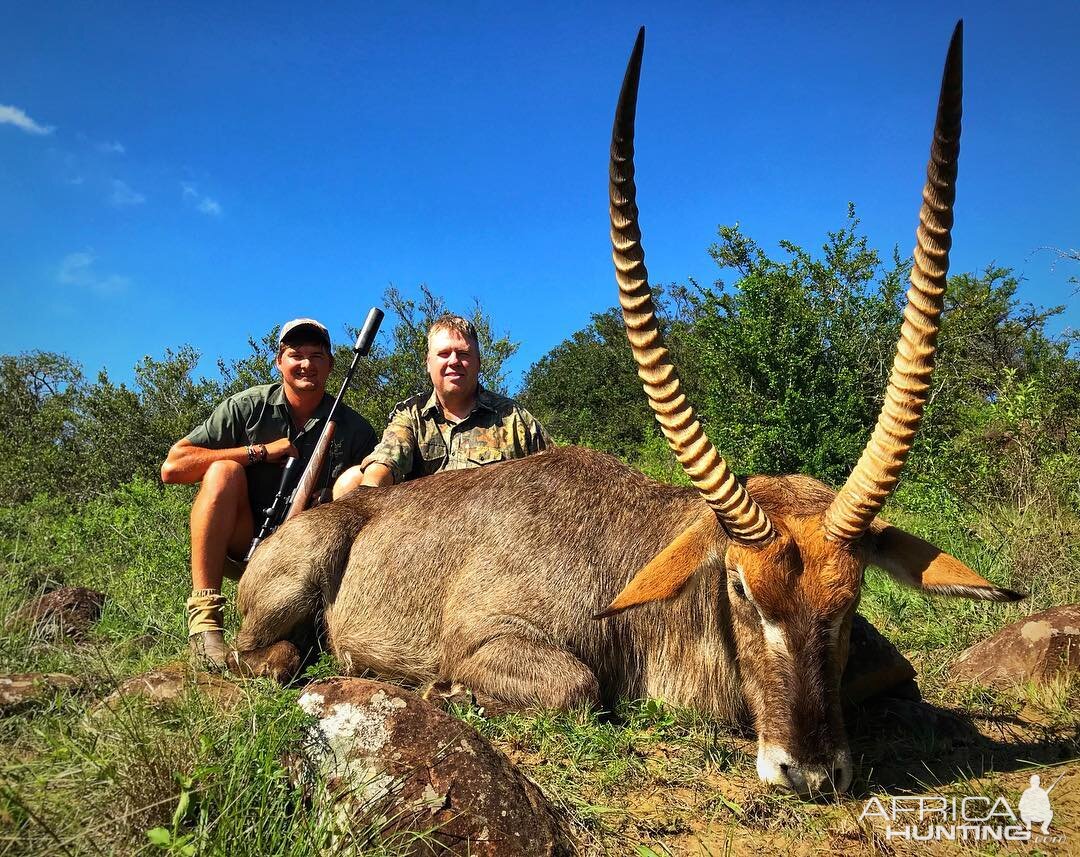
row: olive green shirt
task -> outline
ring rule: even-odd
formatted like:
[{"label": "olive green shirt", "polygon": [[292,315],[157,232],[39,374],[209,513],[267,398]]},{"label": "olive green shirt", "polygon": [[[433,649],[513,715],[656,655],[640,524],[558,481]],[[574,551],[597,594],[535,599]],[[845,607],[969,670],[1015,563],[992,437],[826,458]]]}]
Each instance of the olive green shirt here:
[{"label": "olive green shirt", "polygon": [[[253,387],[233,395],[218,405],[204,423],[193,430],[186,438],[195,446],[213,449],[223,449],[269,443],[287,436],[300,454],[302,462],[309,460],[333,403],[333,398],[326,393],[312,418],[301,428],[295,427],[281,382]],[[353,410],[341,403],[335,416],[336,427],[330,446],[328,467],[324,467],[316,487],[316,494],[327,490],[345,469],[360,462],[375,446],[376,436],[370,424]],[[272,503],[280,482],[284,460],[277,462],[265,462],[248,465],[246,471],[250,504],[258,527],[266,508]]]},{"label": "olive green shirt", "polygon": [[458,423],[446,418],[433,390],[428,396],[421,394],[399,403],[391,413],[389,423],[378,445],[362,464],[382,463],[392,471],[395,482],[427,476],[440,471],[470,468],[526,456],[550,447],[552,442],[538,421],[513,400],[479,387],[476,403],[468,416]]}]

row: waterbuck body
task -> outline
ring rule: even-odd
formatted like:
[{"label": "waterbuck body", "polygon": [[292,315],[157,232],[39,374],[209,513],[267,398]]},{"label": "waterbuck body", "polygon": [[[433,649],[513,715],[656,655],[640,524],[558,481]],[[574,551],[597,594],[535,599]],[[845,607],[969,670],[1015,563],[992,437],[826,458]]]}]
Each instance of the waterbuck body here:
[{"label": "waterbuck body", "polygon": [[237,601],[244,620],[236,643],[241,652],[269,647],[324,607],[330,645],[350,672],[369,670],[418,682],[451,678],[514,705],[564,708],[622,697],[657,697],[732,721],[747,715],[759,737],[757,771],[763,780],[803,792],[848,786],[853,775],[839,702],[839,685],[866,564],[876,564],[905,584],[935,593],[1003,601],[1021,596],[994,586],[951,556],[876,517],[897,482],[926,405],[946,278],[960,133],[961,29],[958,24],[946,61],[920,217],[908,302],[882,411],[868,445],[848,480],[836,493],[807,476],[736,478],[696,420],[660,335],[644,262],[634,182],[633,139],[644,32],[640,33],[623,81],[613,128],[609,187],[613,258],[625,326],[646,396],[671,447],[694,487],[685,489],[658,484],[600,453],[569,447],[476,470],[448,472],[391,488],[361,491],[292,519],[259,549],[241,581]]},{"label": "waterbuck body", "polygon": [[[273,537],[243,577],[238,602],[245,621],[236,645],[242,650],[265,647],[289,632],[285,622],[307,621],[309,614],[292,606],[326,603],[326,622],[331,649],[352,671],[367,669],[421,683],[441,677],[461,680],[512,704],[563,708],[604,698],[653,696],[698,706],[719,716],[733,719],[744,709],[734,673],[735,650],[725,602],[723,564],[712,556],[679,599],[595,621],[635,573],[707,510],[696,491],[655,483],[603,453],[564,447],[529,458],[473,470],[449,472],[382,490],[360,490],[327,507],[315,509]],[[282,608],[273,609],[275,581],[283,578],[304,586],[305,599],[282,591]]]}]

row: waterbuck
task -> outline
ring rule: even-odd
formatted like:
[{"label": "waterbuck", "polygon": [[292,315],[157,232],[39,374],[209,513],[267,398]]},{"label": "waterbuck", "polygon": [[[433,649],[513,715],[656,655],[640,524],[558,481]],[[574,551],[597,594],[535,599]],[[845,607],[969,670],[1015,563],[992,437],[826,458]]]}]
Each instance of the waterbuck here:
[{"label": "waterbuck", "polygon": [[513,705],[560,708],[630,697],[657,697],[732,721],[748,715],[759,737],[757,768],[760,778],[801,792],[847,788],[853,772],[837,693],[865,568],[871,562],[906,584],[931,592],[1002,601],[1021,597],[991,584],[954,558],[875,517],[897,481],[926,401],[946,274],[960,126],[961,32],[958,24],[946,61],[907,307],[883,410],[863,456],[839,493],[806,476],[735,478],[697,423],[660,339],[644,266],[633,183],[633,130],[644,33],[638,35],[619,99],[612,140],[610,199],[614,258],[626,328],[649,401],[693,488],[662,485],[598,452],[569,447],[473,470],[448,472],[389,488],[361,490],[290,520],[259,549],[239,584],[238,604],[243,620],[236,642],[240,651],[261,649],[289,636],[323,606],[330,647],[349,672],[370,671],[419,683],[451,678]]}]

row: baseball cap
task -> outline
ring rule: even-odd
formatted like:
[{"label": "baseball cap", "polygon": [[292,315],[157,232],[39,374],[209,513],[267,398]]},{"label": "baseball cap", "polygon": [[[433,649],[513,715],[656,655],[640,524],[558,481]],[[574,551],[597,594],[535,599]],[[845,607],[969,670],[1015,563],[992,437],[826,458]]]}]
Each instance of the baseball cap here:
[{"label": "baseball cap", "polygon": [[329,332],[323,324],[311,318],[297,318],[283,324],[278,339],[279,348],[289,336],[301,332],[310,335],[324,343],[329,351],[331,347]]}]

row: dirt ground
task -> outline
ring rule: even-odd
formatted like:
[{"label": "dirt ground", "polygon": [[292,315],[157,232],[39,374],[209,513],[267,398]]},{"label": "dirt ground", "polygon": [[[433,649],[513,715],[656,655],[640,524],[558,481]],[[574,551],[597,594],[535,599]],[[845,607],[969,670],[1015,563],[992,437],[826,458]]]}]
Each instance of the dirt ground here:
[{"label": "dirt ground", "polygon": [[[704,857],[783,854],[798,855],[952,855],[1013,854],[1080,855],[1080,761],[1077,757],[1079,732],[1073,718],[1067,723],[1050,723],[1033,707],[1014,713],[962,713],[962,709],[905,700],[890,700],[852,714],[848,721],[858,775],[849,796],[808,803],[766,791],[751,773],[724,774],[703,770],[699,787],[690,789],[655,789],[633,794],[625,807],[634,827],[643,843],[655,853]],[[1002,824],[1012,824],[998,800],[1003,797],[1014,814],[1033,773],[1040,774],[1042,788],[1053,787],[1048,797],[1054,814],[1047,837],[1035,830],[1029,842],[1001,842],[984,839],[916,841],[896,835],[913,821],[913,815],[901,815],[890,825],[893,797],[914,814],[918,796],[936,799],[982,796],[968,817],[985,816],[993,805],[1003,814],[989,822],[996,833]],[[756,748],[749,738],[740,751],[752,756]],[[962,819],[935,819],[946,827],[963,823]],[[869,800],[880,800],[866,811]]]}]

